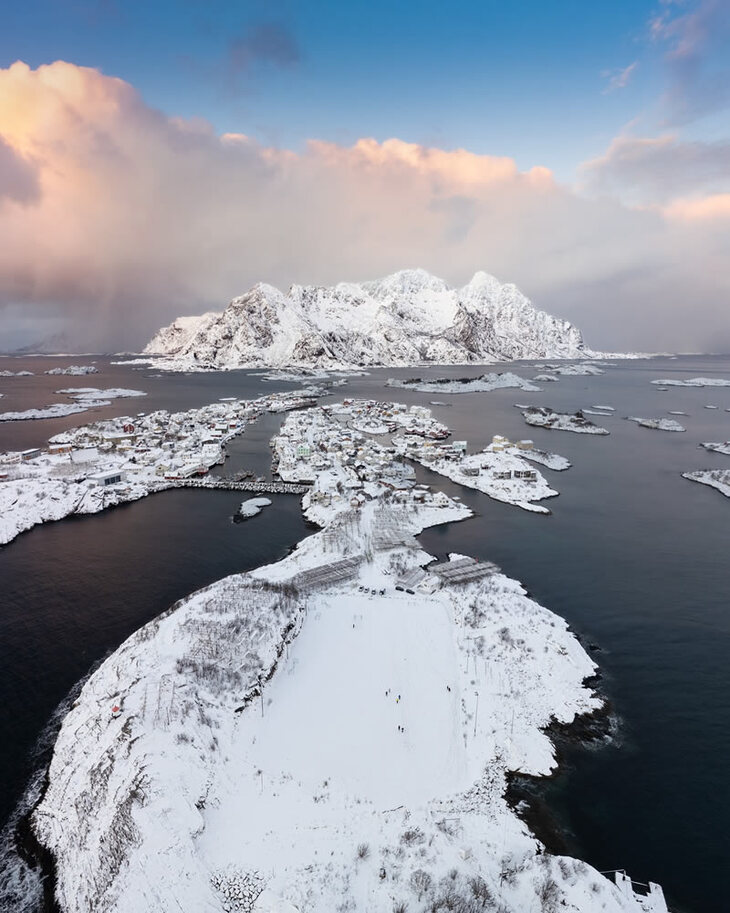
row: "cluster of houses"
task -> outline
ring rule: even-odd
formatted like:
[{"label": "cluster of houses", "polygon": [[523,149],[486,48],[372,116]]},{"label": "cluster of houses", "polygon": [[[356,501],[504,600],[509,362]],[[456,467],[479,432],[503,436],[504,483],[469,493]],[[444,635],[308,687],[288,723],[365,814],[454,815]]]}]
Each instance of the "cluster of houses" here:
[{"label": "cluster of houses", "polygon": [[300,391],[278,393],[250,401],[229,398],[200,408],[177,413],[162,410],[93,423],[69,430],[50,439],[47,448],[33,448],[20,452],[4,454],[0,459],[0,478],[48,476],[65,478],[76,483],[85,482],[92,488],[116,488],[134,483],[157,483],[185,479],[204,474],[225,459],[225,444],[265,411],[281,411],[300,407],[312,400]]},{"label": "cluster of houses", "polygon": [[[456,441],[441,443],[431,440],[420,440],[410,435],[400,435],[393,440],[397,450],[406,456],[438,471],[443,471],[444,465],[457,464],[458,474],[466,480],[478,479],[486,471],[492,480],[503,481],[514,479],[529,482],[536,482],[538,477],[537,472],[521,461],[517,463],[509,460],[481,458],[477,455],[467,456],[467,441]],[[533,442],[529,440],[522,440],[513,444],[506,438],[500,435],[495,435],[491,445],[484,449],[484,454],[508,454],[517,455],[521,452],[533,450]]]},{"label": "cluster of houses", "polygon": [[273,442],[275,463],[280,476],[289,481],[314,483],[309,498],[315,508],[347,507],[356,508],[388,489],[395,501],[429,502],[438,496],[431,494],[427,486],[417,486],[414,468],[397,446],[374,440],[368,433],[376,435],[405,431],[417,439],[435,441],[450,433],[447,427],[431,418],[429,409],[382,402],[345,400],[337,404],[329,404],[302,412],[292,413]]}]

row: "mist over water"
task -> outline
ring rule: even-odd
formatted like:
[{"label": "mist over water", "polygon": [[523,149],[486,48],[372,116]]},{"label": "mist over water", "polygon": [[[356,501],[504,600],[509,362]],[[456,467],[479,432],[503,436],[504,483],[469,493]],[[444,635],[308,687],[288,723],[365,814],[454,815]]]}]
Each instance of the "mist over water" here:
[{"label": "mist over water", "polygon": [[[574,629],[601,649],[594,656],[604,677],[601,686],[621,720],[619,744],[597,751],[570,751],[566,768],[545,789],[575,853],[601,869],[626,868],[636,880],[661,882],[671,902],[686,911],[717,913],[725,909],[725,865],[718,836],[730,816],[730,793],[724,769],[730,752],[730,568],[730,501],[712,489],[681,479],[683,470],[730,467],[730,457],[698,449],[699,442],[730,440],[730,388],[671,388],[663,394],[649,381],[660,377],[730,376],[730,358],[702,357],[620,363],[598,377],[564,377],[535,394],[512,390],[466,395],[426,394],[383,387],[388,376],[476,376],[486,369],[469,367],[377,371],[351,380],[334,394],[426,404],[438,400],[433,412],[476,451],[498,434],[535,440],[535,446],[568,456],[574,466],[564,473],[538,467],[561,496],[546,502],[552,516],[530,514],[418,469],[420,478],[458,496],[476,512],[471,520],[425,530],[419,541],[439,557],[453,550],[496,561],[507,574],[521,580],[538,601],[567,619]],[[272,506],[246,524],[230,523],[242,497],[234,492],[168,491],[105,513],[39,526],[0,550],[0,725],[6,749],[0,756],[0,823],[9,816],[31,775],[33,746],[55,707],[90,668],[134,631],[180,597],[223,576],[278,559],[308,532],[296,498],[274,497]],[[178,411],[229,396],[252,396],[300,385],[267,383],[250,372],[153,377],[155,370],[137,371],[96,358],[101,374],[82,378],[48,377],[40,373],[49,366],[92,361],[73,357],[60,359],[3,359],[0,368],[36,370],[34,378],[0,378],[0,412],[54,403],[53,390],[73,386],[122,386],[147,390],[149,396],[63,419],[0,425],[0,451],[36,446],[63,429],[111,416],[163,408]],[[527,427],[514,403],[546,404],[561,412],[607,403],[617,410],[611,418],[592,418],[611,432],[606,438]],[[247,468],[264,475],[271,464],[268,442],[283,416],[265,416],[229,445],[231,456],[224,471]],[[682,410],[685,435],[649,430],[625,421],[623,416],[666,417],[669,410]],[[513,364],[509,369],[529,378],[539,371]]]}]

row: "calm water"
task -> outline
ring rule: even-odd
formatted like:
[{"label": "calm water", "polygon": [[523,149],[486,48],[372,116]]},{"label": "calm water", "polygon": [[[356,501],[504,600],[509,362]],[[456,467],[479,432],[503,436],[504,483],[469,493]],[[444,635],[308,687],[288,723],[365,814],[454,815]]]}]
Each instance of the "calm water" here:
[{"label": "calm water", "polygon": [[[730,790],[725,773],[730,749],[730,502],[714,490],[681,479],[680,471],[730,466],[730,458],[697,449],[700,441],[730,439],[730,390],[674,388],[663,394],[648,382],[656,377],[730,376],[730,359],[709,357],[622,363],[598,378],[566,377],[533,395],[513,390],[455,396],[385,389],[382,382],[389,375],[467,376],[481,373],[476,369],[385,371],[354,379],[338,393],[425,403],[434,398],[451,404],[432,408],[473,449],[485,445],[494,433],[533,438],[537,445],[566,455],[575,465],[563,474],[543,470],[561,495],[548,503],[554,513],[548,517],[529,514],[441,479],[437,483],[469,504],[477,514],[471,521],[425,531],[420,541],[436,555],[458,550],[497,561],[507,573],[523,581],[535,598],[567,619],[577,631],[598,644],[603,686],[621,719],[621,744],[599,751],[573,751],[566,769],[548,786],[549,801],[570,836],[573,850],[601,869],[624,867],[638,880],[659,880],[678,909],[697,912],[727,910],[720,831],[730,817]],[[228,493],[181,491],[162,494],[107,513],[39,527],[0,551],[0,723],[9,750],[0,756],[0,819],[9,812],[23,788],[35,739],[56,704],[97,659],[180,596],[223,575],[275,559],[306,534],[296,499],[281,498],[249,524],[231,525],[230,518],[240,498]],[[68,427],[103,416],[160,408],[184,409],[228,395],[255,395],[278,388],[244,372],[216,375],[149,377],[152,372],[110,367],[98,360],[105,373],[89,378],[0,378],[1,409],[26,408],[57,400],[42,397],[64,385],[127,386],[148,390],[148,397],[59,421]],[[514,402],[540,403],[570,411],[602,402],[616,407],[616,417],[597,420],[612,432],[604,438],[527,428]],[[266,443],[282,417],[268,417],[233,444],[230,465],[268,473],[270,457]],[[38,444],[60,429],[56,420],[0,426],[0,449]],[[682,409],[686,435],[646,430],[623,420],[623,415],[659,416]],[[9,389],[23,381],[38,383],[14,394],[24,405],[11,404]]]}]

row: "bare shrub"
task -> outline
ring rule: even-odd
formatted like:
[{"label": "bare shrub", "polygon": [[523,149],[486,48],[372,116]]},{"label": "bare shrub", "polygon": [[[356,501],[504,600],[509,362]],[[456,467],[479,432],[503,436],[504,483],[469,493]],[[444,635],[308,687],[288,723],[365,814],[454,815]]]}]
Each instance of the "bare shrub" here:
[{"label": "bare shrub", "polygon": [[411,886],[416,893],[419,901],[430,890],[432,883],[432,878],[429,873],[422,869],[417,869],[411,874],[410,881]]},{"label": "bare shrub", "polygon": [[418,844],[423,843],[425,839],[424,835],[420,828],[417,827],[404,831],[400,838],[402,843],[408,846],[412,846]]},{"label": "bare shrub", "polygon": [[360,860],[365,860],[369,857],[370,853],[370,848],[368,843],[360,843],[357,848],[357,858]]}]

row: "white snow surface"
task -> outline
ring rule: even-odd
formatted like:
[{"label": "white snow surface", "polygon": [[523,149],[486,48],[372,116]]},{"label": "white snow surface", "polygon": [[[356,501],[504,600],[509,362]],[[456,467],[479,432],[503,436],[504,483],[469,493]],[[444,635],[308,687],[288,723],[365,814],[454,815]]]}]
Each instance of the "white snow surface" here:
[{"label": "white snow surface", "polygon": [[424,270],[404,270],[377,281],[321,287],[292,285],[286,294],[261,282],[242,296],[233,299],[223,313],[181,318],[159,331],[143,350],[146,355],[165,357],[158,366],[176,370],[299,366],[325,368],[375,365],[398,366],[431,363],[451,364],[486,363],[523,358],[571,358],[591,356],[579,331],[568,322],[538,311],[514,285],[502,283],[481,271],[465,286],[456,290]]},{"label": "white snow surface", "polygon": [[[381,484],[359,508],[336,504],[319,508],[324,530],[302,541],[293,554],[275,564],[221,581],[187,598],[128,639],[91,677],[61,727],[50,768],[48,789],[32,820],[36,833],[57,859],[57,898],[64,913],[201,913],[236,909],[317,913],[339,910],[391,912],[398,901],[421,913],[453,894],[474,895],[473,884],[509,913],[538,909],[547,891],[559,910],[637,911],[635,903],[585,863],[546,855],[503,797],[508,771],[547,775],[555,766],[554,748],[543,729],[553,718],[566,723],[601,704],[583,682],[596,668],[562,620],[529,598],[520,584],[496,571],[474,581],[411,596],[392,587],[399,573],[433,560],[411,538],[427,526],[468,518],[470,511],[440,494],[417,504],[415,492],[389,492]],[[355,558],[352,578],[306,583],[303,573]],[[393,533],[391,546],[382,548],[383,528]],[[244,886],[246,905],[235,907]]]},{"label": "white snow surface", "polygon": [[423,380],[421,379],[405,380],[389,379],[385,385],[424,392],[454,394],[484,392],[490,392],[497,389],[516,388],[529,392],[540,392],[541,388],[536,386],[529,381],[511,372],[502,372],[498,373],[488,373],[476,378]]}]

